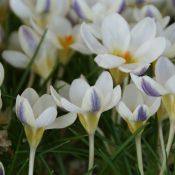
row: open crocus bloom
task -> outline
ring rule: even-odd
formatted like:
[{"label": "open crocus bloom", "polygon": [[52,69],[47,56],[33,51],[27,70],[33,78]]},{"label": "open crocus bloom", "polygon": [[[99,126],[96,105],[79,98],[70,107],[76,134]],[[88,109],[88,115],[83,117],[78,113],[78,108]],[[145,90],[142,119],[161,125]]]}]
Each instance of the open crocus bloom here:
[{"label": "open crocus bloom", "polygon": [[72,114],[68,114],[61,117],[56,118],[57,114],[56,105],[51,95],[45,94],[43,96],[39,97],[35,90],[31,88],[27,88],[22,94],[17,96],[16,103],[16,113],[17,117],[24,126],[25,130],[26,136],[30,145],[31,146],[35,148],[37,147],[42,137],[45,130],[48,129],[59,128],[63,128],[68,126],[72,124],[75,120],[76,119],[76,115]]},{"label": "open crocus bloom", "polygon": [[83,78],[75,79],[71,84],[69,90],[69,99],[66,99],[58,94],[54,89],[55,88],[51,87],[51,93],[58,106],[63,108],[68,111],[73,113],[77,113],[79,117],[81,123],[88,133],[89,134],[94,134],[95,131],[98,125],[98,122],[102,112],[106,111],[114,107],[118,102],[120,100],[121,92],[120,86],[118,86],[113,89],[113,83],[111,75],[107,72],[103,72],[100,76],[96,82],[94,86],[90,86]]},{"label": "open crocus bloom", "polygon": [[5,172],[3,164],[0,162],[0,175],[5,175]]},{"label": "open crocus bloom", "polygon": [[[40,36],[31,28],[27,26],[23,25],[24,26],[21,26],[18,32],[18,36],[20,44],[21,50],[24,52],[14,50],[10,50],[4,51],[2,55],[5,60],[9,63],[15,67],[20,68],[26,68],[33,56],[41,39],[41,36]],[[56,61],[56,49],[47,39],[47,33],[45,38],[43,42],[33,63],[33,71],[39,75],[44,79],[48,77],[48,76],[52,71]]]},{"label": "open crocus bloom", "polygon": [[131,132],[133,133],[139,128],[144,125],[147,120],[148,120],[150,116],[154,115],[158,109],[160,105],[161,99],[160,97],[151,97],[144,94],[133,84],[130,84],[126,86],[123,93],[123,97],[121,101],[117,107],[117,109],[122,118],[126,121]]},{"label": "open crocus bloom", "polygon": [[148,17],[143,19],[138,23],[130,30],[129,26],[127,22],[121,15],[117,14],[113,14],[104,18],[101,28],[102,37],[102,41],[100,43],[97,39],[89,29],[89,27],[87,24],[83,24],[81,28],[81,33],[84,40],[87,45],[92,52],[97,54],[95,60],[98,65],[106,69],[117,68],[126,73],[131,72],[139,75],[144,73],[152,62],[158,58],[163,52],[166,46],[164,37],[156,37],[156,25],[153,19]]}]

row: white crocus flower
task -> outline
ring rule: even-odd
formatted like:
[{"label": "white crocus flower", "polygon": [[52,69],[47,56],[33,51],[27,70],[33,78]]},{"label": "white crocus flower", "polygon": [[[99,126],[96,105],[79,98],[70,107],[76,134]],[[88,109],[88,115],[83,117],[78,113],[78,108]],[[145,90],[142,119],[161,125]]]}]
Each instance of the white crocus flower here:
[{"label": "white crocus flower", "polygon": [[[170,128],[168,141],[166,147],[166,154],[168,158],[173,141],[175,130],[175,107],[174,109],[175,103],[175,83],[174,85],[175,79],[175,67],[174,65],[168,58],[162,57],[157,62],[155,66],[155,80],[147,76],[140,77],[134,76],[136,75],[131,75],[132,79],[136,85],[141,91],[146,93],[147,95],[154,96],[162,96],[162,101],[169,117],[170,121]],[[164,158],[161,168],[161,175],[163,174],[165,169],[166,163],[166,156],[162,157]]]},{"label": "white crocus flower", "polygon": [[[0,64],[0,87],[2,85],[4,78],[4,69],[1,63]],[[1,89],[0,91],[0,109],[2,108],[2,104],[1,93]]]},{"label": "white crocus flower", "polygon": [[[117,109],[119,113],[127,123],[131,133],[134,133],[137,129],[141,128],[145,124],[148,119],[156,113],[160,106],[161,98],[159,97],[151,97],[144,94],[139,91],[137,87],[133,84],[130,84],[126,86],[123,93],[123,97],[117,108]],[[140,172],[141,175],[144,175],[143,166],[142,155],[141,140],[141,136],[142,130],[141,132],[137,134],[135,138],[136,144],[137,153],[138,161],[138,165]]]},{"label": "white crocus flower", "polygon": [[117,109],[122,118],[126,121],[131,132],[133,133],[139,128],[145,124],[148,119],[156,113],[159,108],[161,100],[161,98],[159,97],[152,97],[145,94],[140,91],[139,90],[134,84],[128,84],[124,90],[122,99],[117,107]]},{"label": "white crocus flower", "polygon": [[111,75],[107,72],[103,72],[100,76],[96,82],[94,86],[90,86],[86,81],[85,79],[81,78],[75,80],[71,83],[69,91],[69,99],[67,99],[61,96],[55,91],[53,87],[51,87],[51,93],[54,99],[58,106],[63,108],[68,111],[73,113],[77,113],[80,121],[83,126],[87,132],[89,136],[89,154],[90,152],[89,159],[89,170],[92,169],[94,160],[94,134],[97,128],[100,117],[102,113],[112,108],[117,104],[120,99],[121,95],[121,90],[120,86],[118,86],[113,89],[113,83]]},{"label": "white crocus flower", "polygon": [[3,164],[0,162],[0,175],[5,175],[5,172]]},{"label": "white crocus flower", "polygon": [[23,124],[26,136],[30,146],[30,154],[29,171],[29,175],[33,175],[33,169],[35,153],[36,149],[42,138],[43,134],[46,129],[51,129],[64,128],[70,125],[75,121],[76,117],[76,115],[71,113],[57,118],[56,119],[57,113],[56,105],[51,95],[45,94],[43,96],[39,97],[35,90],[31,88],[27,88],[22,94],[17,96],[16,103],[16,113],[17,117],[20,121]]},{"label": "white crocus flower", "polygon": [[14,13],[27,24],[31,23],[30,22],[30,20],[34,20],[41,28],[43,28],[47,27],[49,20],[51,19],[53,15],[58,15],[65,16],[68,12],[70,8],[70,4],[71,6],[70,0],[36,0],[38,1],[30,0],[10,0],[10,6]]},{"label": "white crocus flower", "polygon": [[[9,63],[15,67],[25,69],[28,65],[34,54],[38,46],[40,39],[41,41],[41,36],[39,35],[35,32],[30,27],[26,26],[21,26],[18,32],[18,37],[20,45],[22,51],[11,50],[7,50],[2,53],[2,57]],[[56,49],[47,39],[47,33],[45,38],[43,42],[33,63],[32,70],[43,78],[46,79],[50,73],[51,73],[56,62]]]},{"label": "white crocus flower", "polygon": [[98,65],[106,69],[118,68],[123,72],[127,73],[131,72],[139,75],[144,73],[152,62],[156,60],[163,52],[165,48],[165,39],[162,37],[156,37],[156,25],[153,19],[148,17],[142,20],[138,23],[130,30],[129,26],[127,22],[121,15],[117,14],[113,14],[108,16],[103,20],[101,28],[102,37],[102,41],[100,43],[91,32],[87,24],[83,24],[81,28],[81,33],[84,40],[87,45],[92,52],[97,54],[95,60]]},{"label": "white crocus flower", "polygon": [[125,0],[117,0],[119,1],[111,0],[107,0],[109,1],[103,0],[83,0],[85,1],[79,0],[73,0],[73,7],[77,15],[81,18],[88,21],[94,22],[98,21],[107,15],[118,12],[122,12],[124,10],[126,3],[125,5]]}]

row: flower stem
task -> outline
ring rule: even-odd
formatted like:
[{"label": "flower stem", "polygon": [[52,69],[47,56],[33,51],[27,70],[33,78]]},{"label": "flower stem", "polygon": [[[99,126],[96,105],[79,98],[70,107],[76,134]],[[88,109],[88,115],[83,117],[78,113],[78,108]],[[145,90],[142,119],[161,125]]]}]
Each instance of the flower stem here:
[{"label": "flower stem", "polygon": [[162,155],[161,160],[164,159],[162,160],[166,159],[166,156],[165,147],[163,135],[162,126],[162,121],[158,121],[158,128],[159,136],[161,147],[161,155],[160,153],[161,157]]},{"label": "flower stem", "polygon": [[173,141],[175,132],[175,121],[170,121],[170,128],[168,140],[166,147],[166,155],[163,160],[161,168],[160,175],[163,175],[166,168],[166,156],[168,159],[170,151]]},{"label": "flower stem", "polygon": [[33,175],[34,163],[35,156],[36,148],[31,146],[30,147],[30,151],[29,164],[29,171],[28,175]]},{"label": "flower stem", "polygon": [[141,141],[141,133],[140,133],[136,135],[135,140],[137,153],[137,157],[139,170],[141,175],[144,175],[143,166],[142,154]]},{"label": "flower stem", "polygon": [[90,134],[89,137],[89,162],[88,171],[90,171],[89,175],[93,174],[92,173],[92,169],[94,164],[94,134]]}]

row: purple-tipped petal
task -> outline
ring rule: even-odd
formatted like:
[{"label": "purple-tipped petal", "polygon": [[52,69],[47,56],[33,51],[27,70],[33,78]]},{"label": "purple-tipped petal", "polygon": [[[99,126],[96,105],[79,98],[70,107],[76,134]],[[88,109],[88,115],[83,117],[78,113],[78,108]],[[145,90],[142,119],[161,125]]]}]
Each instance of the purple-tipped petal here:
[{"label": "purple-tipped petal", "polygon": [[118,11],[118,13],[122,13],[126,8],[126,0],[122,0],[122,2]]},{"label": "purple-tipped petal", "polygon": [[143,4],[144,2],[145,4],[145,0],[135,0],[135,3],[139,5]]},{"label": "purple-tipped petal", "polygon": [[154,15],[151,9],[149,7],[146,11],[146,15],[145,13],[146,17],[150,17],[153,18],[154,16]]},{"label": "purple-tipped petal", "polygon": [[37,45],[36,41],[33,37],[33,36],[26,27],[22,27],[21,29],[23,33],[23,37],[24,36],[26,41],[27,41],[30,48],[35,49],[36,49]]},{"label": "purple-tipped petal", "polygon": [[172,3],[175,8],[175,0],[172,0]]},{"label": "purple-tipped petal", "polygon": [[147,114],[142,105],[138,110],[137,122],[138,121],[145,121],[147,118]]},{"label": "purple-tipped petal", "polygon": [[84,18],[82,12],[81,8],[76,0],[74,0],[73,7],[73,8],[78,16],[81,18]]},{"label": "purple-tipped petal", "polygon": [[91,94],[91,102],[92,106],[91,107],[91,112],[95,112],[99,111],[99,110],[101,106],[100,99],[96,91],[95,92],[94,88]]},{"label": "purple-tipped petal", "polygon": [[152,87],[150,83],[143,78],[141,82],[141,86],[143,90],[146,94],[150,96],[157,97],[161,96],[161,95],[157,90]]},{"label": "purple-tipped petal", "polygon": [[17,116],[20,121],[20,122],[25,123],[26,123],[26,119],[24,115],[24,105],[22,100],[17,108]]},{"label": "purple-tipped petal", "polygon": [[46,0],[44,11],[44,13],[48,13],[50,9],[51,3],[51,1],[50,0]]}]

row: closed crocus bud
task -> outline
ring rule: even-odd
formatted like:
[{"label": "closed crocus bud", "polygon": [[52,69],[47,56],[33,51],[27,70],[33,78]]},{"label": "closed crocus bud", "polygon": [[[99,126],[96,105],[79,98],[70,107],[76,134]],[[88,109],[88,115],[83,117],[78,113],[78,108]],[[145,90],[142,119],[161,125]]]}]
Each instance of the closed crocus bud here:
[{"label": "closed crocus bud", "polygon": [[69,99],[66,99],[60,95],[55,91],[53,87],[51,87],[51,93],[54,99],[58,106],[63,108],[68,111],[73,113],[77,113],[79,117],[81,123],[88,133],[89,134],[94,134],[95,131],[98,125],[98,122],[102,112],[106,111],[114,107],[118,102],[120,100],[121,92],[120,86],[118,86],[113,89],[113,83],[111,75],[107,72],[103,72],[100,76],[96,82],[94,86],[90,86],[86,81],[85,79],[81,78],[74,80],[70,86],[69,91]]},{"label": "closed crocus bud", "polygon": [[126,121],[131,132],[132,133],[133,133],[139,128],[143,126],[149,118],[150,117],[156,113],[160,105],[161,99],[157,97],[151,97],[146,95],[141,92],[137,88],[134,84],[130,84],[126,86],[123,93],[123,97],[121,101],[117,107],[117,109],[122,118]]},{"label": "closed crocus bud", "polygon": [[5,175],[5,172],[3,164],[0,162],[0,175]]},{"label": "closed crocus bud", "polygon": [[17,96],[16,103],[16,113],[17,117],[23,125],[25,130],[26,136],[30,146],[30,152],[29,171],[29,175],[33,175],[33,168],[35,153],[37,147],[40,142],[42,137],[45,130],[48,129],[64,128],[70,125],[74,122],[76,118],[76,114],[69,114],[56,118],[57,114],[56,104],[55,103],[51,95],[45,94],[40,97],[38,95],[34,89],[30,88],[27,88],[22,94]]}]

